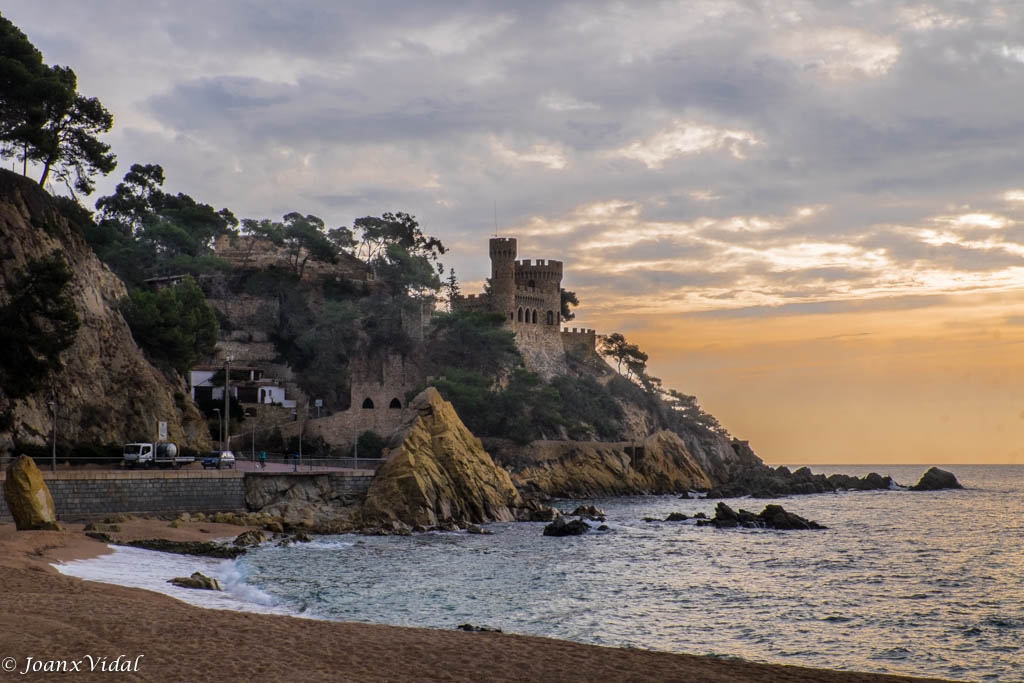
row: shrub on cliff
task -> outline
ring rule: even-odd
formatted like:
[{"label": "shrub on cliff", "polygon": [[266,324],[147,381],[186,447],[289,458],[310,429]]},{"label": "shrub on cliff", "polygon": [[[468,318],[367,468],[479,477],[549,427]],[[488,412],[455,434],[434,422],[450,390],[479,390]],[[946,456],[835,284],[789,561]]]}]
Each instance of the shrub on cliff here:
[{"label": "shrub on cliff", "polygon": [[67,288],[72,278],[72,273],[60,251],[53,251],[49,256],[29,261],[17,274],[6,292],[0,292],[0,346],[4,351],[0,356],[0,386],[9,397],[18,398],[35,391],[48,374],[61,368],[60,353],[73,344],[80,326],[80,320]]}]

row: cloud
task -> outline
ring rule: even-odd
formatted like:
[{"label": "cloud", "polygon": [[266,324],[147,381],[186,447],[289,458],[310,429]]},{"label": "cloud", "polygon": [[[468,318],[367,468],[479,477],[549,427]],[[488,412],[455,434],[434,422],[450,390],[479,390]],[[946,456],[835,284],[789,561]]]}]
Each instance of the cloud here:
[{"label": "cloud", "polygon": [[560,145],[540,143],[535,144],[522,151],[515,150],[492,135],[490,145],[493,155],[504,163],[514,166],[520,166],[528,164],[543,166],[553,170],[561,170],[566,168],[568,161],[564,150]]},{"label": "cloud", "polygon": [[780,36],[777,43],[779,52],[803,71],[813,73],[835,81],[864,78],[876,78],[886,75],[896,63],[902,51],[893,37],[874,34],[868,31],[848,26],[829,27],[818,27],[790,32]]},{"label": "cloud", "polygon": [[566,112],[596,110],[600,109],[600,106],[592,102],[588,102],[582,101],[570,95],[562,93],[552,92],[541,97],[538,102],[542,106],[557,112]]},{"label": "cloud", "polygon": [[667,128],[654,134],[643,140],[638,140],[610,153],[611,155],[640,161],[650,169],[660,169],[667,161],[679,157],[724,149],[737,159],[745,158],[747,149],[762,142],[751,133],[740,130],[719,128],[712,125],[701,124],[690,121],[676,120]]}]

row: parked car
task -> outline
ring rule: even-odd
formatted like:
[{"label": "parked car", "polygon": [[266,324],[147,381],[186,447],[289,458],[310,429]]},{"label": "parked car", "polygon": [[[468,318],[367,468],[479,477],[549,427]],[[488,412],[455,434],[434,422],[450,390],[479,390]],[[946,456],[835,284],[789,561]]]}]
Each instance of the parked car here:
[{"label": "parked car", "polygon": [[201,461],[204,469],[213,467],[217,469],[228,468],[234,468],[236,459],[232,451],[215,451]]}]

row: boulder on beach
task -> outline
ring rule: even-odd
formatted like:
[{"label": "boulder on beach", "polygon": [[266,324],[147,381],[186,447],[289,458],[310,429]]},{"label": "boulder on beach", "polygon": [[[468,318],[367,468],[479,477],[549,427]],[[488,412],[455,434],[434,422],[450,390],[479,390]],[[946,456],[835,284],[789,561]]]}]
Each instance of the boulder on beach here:
[{"label": "boulder on beach", "polygon": [[176,577],[168,580],[168,583],[181,587],[194,589],[223,591],[222,586],[216,578],[206,576],[199,572],[195,572],[189,577]]},{"label": "boulder on beach", "polygon": [[430,527],[449,521],[461,527],[493,521],[514,521],[513,508],[521,506],[522,501],[507,471],[495,464],[480,442],[462,422],[452,405],[443,399],[436,389],[429,386],[410,403],[410,416],[391,438],[386,457],[371,483],[359,515],[363,527],[371,527],[394,521],[400,521],[410,526]]},{"label": "boulder on beach", "polygon": [[916,491],[930,491],[946,489],[959,489],[963,488],[954,475],[950,472],[942,470],[936,467],[931,467],[922,477],[920,481],[909,489]]},{"label": "boulder on beach", "polygon": [[10,463],[7,469],[3,490],[7,505],[15,522],[16,530],[62,530],[57,521],[56,512],[52,496],[40,471],[31,457],[21,455]]}]

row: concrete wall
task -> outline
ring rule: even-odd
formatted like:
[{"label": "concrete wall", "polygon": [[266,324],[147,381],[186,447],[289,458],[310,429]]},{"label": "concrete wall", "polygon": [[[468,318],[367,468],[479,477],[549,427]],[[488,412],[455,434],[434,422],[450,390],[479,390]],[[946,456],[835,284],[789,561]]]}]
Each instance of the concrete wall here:
[{"label": "concrete wall", "polygon": [[[58,518],[63,521],[97,519],[118,513],[145,514],[177,514],[181,512],[241,512],[247,509],[245,478],[288,478],[290,487],[297,485],[326,488],[330,497],[348,501],[362,497],[368,488],[373,475],[372,471],[360,470],[349,472],[268,474],[233,471],[196,471],[72,472],[42,473],[54,500]],[[0,524],[13,522],[0,488]],[[0,482],[6,477],[0,472]]]}]

